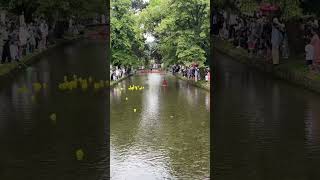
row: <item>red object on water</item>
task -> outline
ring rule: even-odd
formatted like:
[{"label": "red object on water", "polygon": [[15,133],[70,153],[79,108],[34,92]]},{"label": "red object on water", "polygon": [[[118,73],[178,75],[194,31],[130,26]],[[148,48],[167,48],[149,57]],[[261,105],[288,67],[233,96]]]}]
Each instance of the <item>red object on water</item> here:
[{"label": "red object on water", "polygon": [[163,80],[162,86],[167,86],[168,85],[166,80]]}]

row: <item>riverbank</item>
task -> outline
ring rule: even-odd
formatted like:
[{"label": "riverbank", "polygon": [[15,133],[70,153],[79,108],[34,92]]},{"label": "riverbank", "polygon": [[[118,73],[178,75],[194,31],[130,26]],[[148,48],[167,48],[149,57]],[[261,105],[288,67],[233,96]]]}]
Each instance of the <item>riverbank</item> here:
[{"label": "riverbank", "polygon": [[229,42],[214,37],[213,45],[214,49],[221,53],[226,55],[237,61],[238,61],[252,67],[254,67],[264,72],[272,74],[275,77],[303,87],[316,92],[320,94],[320,75],[309,72],[308,68],[306,67],[303,55],[295,57],[291,57],[288,59],[281,59],[280,64],[275,68],[271,63],[267,62],[264,58],[250,57],[246,50],[240,48],[236,48]]},{"label": "riverbank", "polygon": [[128,78],[134,74],[129,74],[129,75],[121,78],[115,81],[111,81],[110,83],[110,87],[112,87],[119,83],[120,82]]},{"label": "riverbank", "polygon": [[202,80],[196,82],[180,75],[173,75],[177,78],[181,80],[185,81],[190,84],[202,89],[209,91],[210,91],[210,83],[206,81]]},{"label": "riverbank", "polygon": [[10,63],[0,64],[0,79],[3,79],[9,76],[10,76],[11,73],[17,72],[36,62],[37,59],[51,50],[56,47],[62,45],[66,43],[69,43],[82,38],[84,37],[81,35],[77,36],[75,36],[73,37],[67,36],[62,39],[58,39],[54,40],[54,44],[49,45],[47,49],[43,50],[42,51],[37,49],[34,53],[24,56],[19,62],[13,61]]}]

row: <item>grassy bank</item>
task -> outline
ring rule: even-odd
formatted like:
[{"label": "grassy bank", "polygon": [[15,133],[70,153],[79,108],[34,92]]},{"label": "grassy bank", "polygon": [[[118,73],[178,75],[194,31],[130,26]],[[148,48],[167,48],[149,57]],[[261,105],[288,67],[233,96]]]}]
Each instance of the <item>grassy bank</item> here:
[{"label": "grassy bank", "polygon": [[201,88],[205,90],[210,91],[210,83],[206,81],[202,80],[196,82],[193,80],[189,80],[188,78],[178,75],[176,75],[174,76],[182,80],[186,81],[191,84],[197,87]]},{"label": "grassy bank", "polygon": [[246,50],[239,48],[235,48],[230,42],[215,38],[213,42],[214,49],[234,59],[235,60],[248,65],[256,68],[265,72],[272,74],[273,76],[301,86],[314,91],[320,93],[320,75],[310,72],[305,64],[304,57],[303,55],[298,56],[294,57],[290,57],[289,59],[280,59],[280,65],[274,67],[271,63],[266,61],[265,58],[250,57]]}]

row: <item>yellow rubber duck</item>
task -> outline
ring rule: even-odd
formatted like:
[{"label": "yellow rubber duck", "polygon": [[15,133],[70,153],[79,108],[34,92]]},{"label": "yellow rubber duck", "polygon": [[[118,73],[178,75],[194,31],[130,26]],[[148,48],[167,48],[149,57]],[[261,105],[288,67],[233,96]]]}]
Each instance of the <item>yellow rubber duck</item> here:
[{"label": "yellow rubber duck", "polygon": [[83,81],[81,84],[81,88],[84,90],[86,90],[88,87],[88,85],[86,81]]},{"label": "yellow rubber duck", "polygon": [[52,113],[50,116],[51,121],[55,124],[56,124],[56,121],[57,117],[55,113]]},{"label": "yellow rubber duck", "polygon": [[26,86],[22,86],[24,87],[18,88],[18,93],[24,93],[28,92],[28,90]]},{"label": "yellow rubber duck", "polygon": [[96,89],[96,90],[100,88],[100,83],[94,83],[94,89]]},{"label": "yellow rubber duck", "polygon": [[42,86],[40,83],[33,83],[33,87],[34,91],[38,92],[39,91],[41,90]]},{"label": "yellow rubber duck", "polygon": [[75,156],[76,154],[76,159],[79,161],[83,160],[84,156],[84,153],[82,149],[78,149],[77,151],[76,149]]},{"label": "yellow rubber duck", "polygon": [[42,84],[43,89],[47,89],[47,84],[45,83]]},{"label": "yellow rubber duck", "polygon": [[98,82],[100,83],[100,87],[104,87],[104,82],[105,81],[101,80]]}]

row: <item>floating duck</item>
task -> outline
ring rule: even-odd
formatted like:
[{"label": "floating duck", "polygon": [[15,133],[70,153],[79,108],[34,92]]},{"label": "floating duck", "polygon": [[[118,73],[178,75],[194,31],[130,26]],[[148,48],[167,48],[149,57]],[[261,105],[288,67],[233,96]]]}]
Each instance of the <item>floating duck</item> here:
[{"label": "floating duck", "polygon": [[56,124],[56,119],[57,117],[55,113],[52,113],[50,116],[51,121],[55,124]]},{"label": "floating duck", "polygon": [[79,161],[83,160],[84,156],[84,153],[82,149],[78,149],[77,151],[76,149],[75,156],[76,154],[76,159]]},{"label": "floating duck", "polygon": [[96,89],[96,90],[100,88],[100,83],[94,83],[94,89]]},{"label": "floating duck", "polygon": [[81,88],[84,90],[86,90],[88,87],[88,85],[86,81],[83,81],[81,84]]},{"label": "floating duck", "polygon": [[59,85],[59,89],[62,90],[66,90],[67,88],[67,84],[65,83],[60,83]]},{"label": "floating duck", "polygon": [[28,90],[26,86],[22,86],[24,87],[18,88],[18,93],[24,93],[28,92]]},{"label": "floating duck", "polygon": [[100,87],[103,88],[104,86],[104,82],[105,81],[101,80],[98,82],[100,83]]},{"label": "floating duck", "polygon": [[170,118],[173,118],[175,116],[170,116]]},{"label": "floating duck", "polygon": [[45,83],[42,84],[43,89],[47,89],[47,84]]},{"label": "floating duck", "polygon": [[40,83],[33,83],[33,87],[34,91],[38,92],[39,91],[41,90],[42,86]]}]

